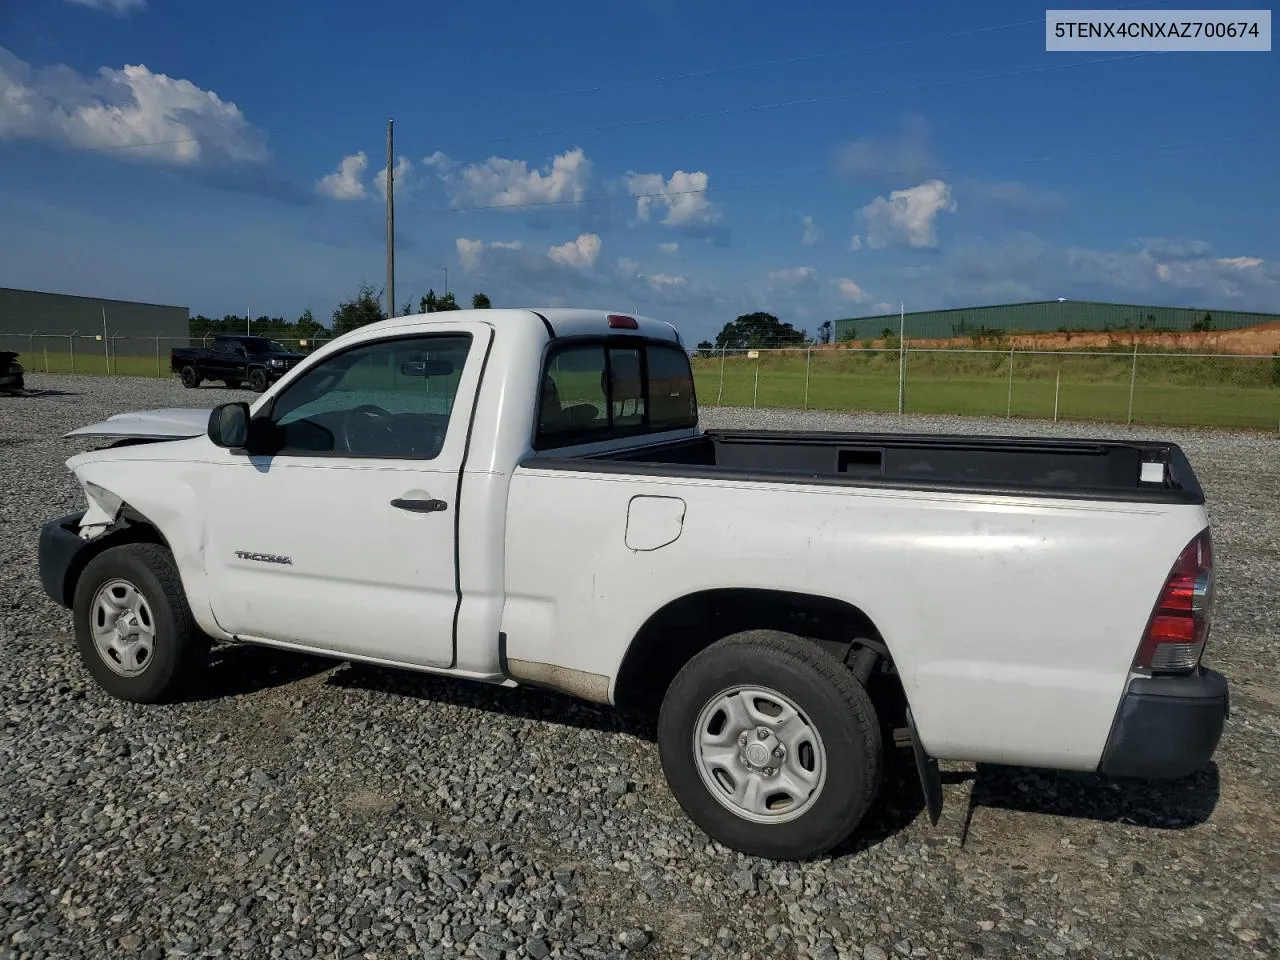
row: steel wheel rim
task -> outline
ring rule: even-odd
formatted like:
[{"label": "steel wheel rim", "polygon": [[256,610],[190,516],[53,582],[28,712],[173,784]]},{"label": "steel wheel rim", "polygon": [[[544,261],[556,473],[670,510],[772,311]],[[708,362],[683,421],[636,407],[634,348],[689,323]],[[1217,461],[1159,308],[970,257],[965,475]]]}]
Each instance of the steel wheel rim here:
[{"label": "steel wheel rim", "polygon": [[764,686],[736,686],[727,688],[710,698],[699,714],[692,736],[695,765],[707,791],[721,804],[737,816],[755,823],[786,823],[803,815],[818,801],[826,782],[827,760],[821,735],[808,717],[787,696]]},{"label": "steel wheel rim", "polygon": [[90,628],[95,650],[106,666],[116,674],[127,677],[137,676],[146,670],[154,657],[156,638],[155,618],[148,602],[137,586],[129,581],[117,578],[104,583],[96,592],[90,606]]}]

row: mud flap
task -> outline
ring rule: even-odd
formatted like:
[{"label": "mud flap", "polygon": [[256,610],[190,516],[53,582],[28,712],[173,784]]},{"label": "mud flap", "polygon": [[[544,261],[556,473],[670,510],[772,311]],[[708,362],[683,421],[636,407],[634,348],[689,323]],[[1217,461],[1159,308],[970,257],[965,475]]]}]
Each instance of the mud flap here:
[{"label": "mud flap", "polygon": [[937,761],[926,753],[918,735],[910,708],[908,706],[905,717],[917,770],[931,823],[936,826],[940,817],[943,801],[941,776]]}]

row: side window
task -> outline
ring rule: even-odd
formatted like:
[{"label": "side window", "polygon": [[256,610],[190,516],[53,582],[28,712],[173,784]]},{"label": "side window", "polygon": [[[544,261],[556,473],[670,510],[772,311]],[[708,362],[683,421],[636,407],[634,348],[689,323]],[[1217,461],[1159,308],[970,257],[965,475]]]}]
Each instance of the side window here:
[{"label": "side window", "polygon": [[693,377],[689,357],[681,348],[651,345],[647,350],[649,388],[648,393],[651,424],[655,430],[690,428],[697,425],[697,412]]},{"label": "side window", "polygon": [[557,349],[550,355],[543,376],[535,447],[542,449],[621,436],[691,427],[697,423],[692,376],[688,359],[681,349],[656,344],[636,345],[575,344]]},{"label": "side window", "polygon": [[550,359],[543,377],[538,426],[538,434],[552,439],[608,428],[608,404],[605,391],[605,350],[602,344],[585,346],[572,346],[555,352]]},{"label": "side window", "polygon": [[469,334],[426,336],[376,342],[355,347],[316,365],[290,384],[273,403],[269,416],[277,453],[433,460],[443,447],[457,390],[471,345]]}]

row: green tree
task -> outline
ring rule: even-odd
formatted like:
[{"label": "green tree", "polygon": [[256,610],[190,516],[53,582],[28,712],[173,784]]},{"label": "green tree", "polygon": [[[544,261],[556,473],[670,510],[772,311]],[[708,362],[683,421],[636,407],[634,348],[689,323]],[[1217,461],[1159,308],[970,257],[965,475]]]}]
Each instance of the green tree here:
[{"label": "green tree", "polygon": [[301,339],[310,339],[320,334],[325,329],[313,316],[312,310],[308,306],[299,317],[295,325],[294,333]]},{"label": "green tree", "polygon": [[717,349],[738,350],[803,345],[807,339],[804,332],[796,329],[789,323],[783,323],[777,317],[764,311],[743,315],[725,325],[717,336],[714,344]]},{"label": "green tree", "polygon": [[472,296],[472,309],[487,309],[491,308],[490,298],[484,292],[478,292]]},{"label": "green tree", "polygon": [[1214,326],[1213,318],[1210,313],[1206,313],[1202,319],[1195,321],[1192,325],[1193,332],[1207,332],[1213,330]]},{"label": "green tree", "polygon": [[420,301],[420,313],[428,313],[437,311],[439,301],[432,288],[428,292]]},{"label": "green tree", "polygon": [[333,313],[333,333],[338,335],[386,318],[381,301],[381,292],[368,284],[361,282],[356,298],[340,303]]},{"label": "green tree", "polygon": [[449,311],[453,311],[461,309],[456,300],[455,294],[449,292],[439,298],[436,310],[442,312]]},{"label": "green tree", "polygon": [[699,356],[705,358],[712,356],[716,346],[710,340],[703,340],[698,343],[696,348]]}]

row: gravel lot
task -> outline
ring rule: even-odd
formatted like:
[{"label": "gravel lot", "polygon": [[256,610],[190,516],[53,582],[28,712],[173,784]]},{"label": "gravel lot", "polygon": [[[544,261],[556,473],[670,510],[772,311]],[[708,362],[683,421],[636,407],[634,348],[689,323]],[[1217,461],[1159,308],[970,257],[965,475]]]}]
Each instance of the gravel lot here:
[{"label": "gravel lot", "polygon": [[[848,958],[1000,956],[1141,957],[1262,957],[1280,954],[1280,816],[1277,811],[1280,704],[1276,642],[1280,634],[1280,441],[1275,437],[1164,430],[1143,431],[1183,443],[1210,496],[1222,591],[1207,661],[1233,682],[1232,713],[1215,766],[1188,780],[1155,788],[1015,769],[948,767],[944,819],[931,828],[908,765],[895,766],[882,800],[851,850],[801,867],[751,860],[708,843],[682,814],[664,786],[649,723],[539,692],[498,689],[249,649],[222,653],[198,699],[173,706],[142,708],[109,699],[92,685],[69,644],[70,618],[40,593],[35,564],[39,523],[82,506],[62,461],[83,446],[56,438],[68,429],[123,410],[218,403],[228,394],[217,386],[189,392],[168,381],[31,375],[32,396],[0,401],[0,958],[141,956],[348,957],[745,957]],[[754,411],[707,411],[708,423],[762,426],[1130,435],[1124,428]]]}]

